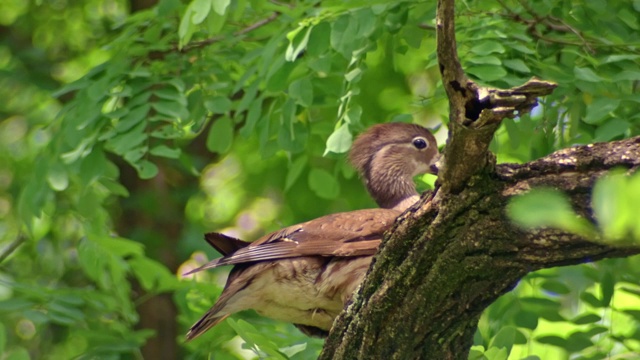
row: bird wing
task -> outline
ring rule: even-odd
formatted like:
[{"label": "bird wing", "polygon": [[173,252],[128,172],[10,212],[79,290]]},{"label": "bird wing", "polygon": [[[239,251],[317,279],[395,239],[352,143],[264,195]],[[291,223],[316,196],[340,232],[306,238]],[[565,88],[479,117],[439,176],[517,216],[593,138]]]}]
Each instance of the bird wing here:
[{"label": "bird wing", "polygon": [[[333,214],[322,217],[300,224],[291,226],[266,235],[256,241],[245,246],[245,242],[228,237],[222,241],[235,246],[243,246],[231,253],[206,264],[185,274],[186,275],[224,265],[239,264],[304,256],[334,256],[343,257],[372,255],[376,252],[384,233],[401,213],[391,209],[366,209],[356,211]],[[210,233],[205,236],[210,244],[216,248],[225,236],[220,234]]]},{"label": "bird wing", "polygon": [[205,235],[205,241],[214,248],[221,254],[224,256],[231,254],[238,250],[247,246],[252,243],[232,237],[219,233],[209,233]]}]

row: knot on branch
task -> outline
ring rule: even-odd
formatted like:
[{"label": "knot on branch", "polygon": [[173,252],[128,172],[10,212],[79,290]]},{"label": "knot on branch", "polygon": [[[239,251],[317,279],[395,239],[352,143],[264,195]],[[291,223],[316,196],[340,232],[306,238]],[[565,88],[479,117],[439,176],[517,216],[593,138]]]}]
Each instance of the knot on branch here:
[{"label": "knot on branch", "polygon": [[505,118],[513,118],[529,112],[537,105],[537,98],[543,96],[550,94],[558,86],[555,83],[532,78],[524,84],[510,89],[501,89],[486,87],[478,87],[476,94],[476,98],[471,102],[480,106],[476,111],[480,114],[476,119],[467,117],[464,124],[473,128],[479,128],[491,124],[499,123]]}]

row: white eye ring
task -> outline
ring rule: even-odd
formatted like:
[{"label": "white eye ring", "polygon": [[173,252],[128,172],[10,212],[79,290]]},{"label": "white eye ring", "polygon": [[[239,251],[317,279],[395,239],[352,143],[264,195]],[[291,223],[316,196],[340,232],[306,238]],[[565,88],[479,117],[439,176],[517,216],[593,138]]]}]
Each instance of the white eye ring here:
[{"label": "white eye ring", "polygon": [[412,142],[413,146],[418,149],[420,150],[424,149],[428,147],[428,141],[423,137],[417,137],[412,140]]}]

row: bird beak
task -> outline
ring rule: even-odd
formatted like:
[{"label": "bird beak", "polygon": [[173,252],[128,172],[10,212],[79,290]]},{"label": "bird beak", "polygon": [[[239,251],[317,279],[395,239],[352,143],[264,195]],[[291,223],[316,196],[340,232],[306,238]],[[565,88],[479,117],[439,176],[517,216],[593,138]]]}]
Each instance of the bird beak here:
[{"label": "bird beak", "polygon": [[429,167],[430,172],[435,175],[438,175],[438,173],[442,165],[444,158],[442,155],[438,154],[434,159],[430,166]]}]

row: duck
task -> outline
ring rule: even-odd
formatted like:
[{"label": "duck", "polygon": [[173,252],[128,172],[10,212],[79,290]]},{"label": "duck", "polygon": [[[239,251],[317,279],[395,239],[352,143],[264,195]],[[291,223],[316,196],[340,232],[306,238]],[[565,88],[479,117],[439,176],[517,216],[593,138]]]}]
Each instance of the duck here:
[{"label": "duck", "polygon": [[356,138],[349,153],[349,161],[358,172],[371,196],[380,208],[364,209],[327,215],[267,234],[252,243],[214,232],[206,234],[204,239],[223,256],[186,273],[186,275],[225,265],[233,265],[224,289],[214,305],[191,327],[186,335],[187,342],[194,339],[236,312],[252,309],[262,316],[281,321],[292,323],[307,335],[322,337],[327,335],[335,319],[349,301],[364,277],[385,233],[393,224],[396,218],[419,199],[413,180],[414,176],[427,173],[436,174],[440,157],[435,137],[428,129],[417,124],[401,123],[386,123],[373,126]]}]

